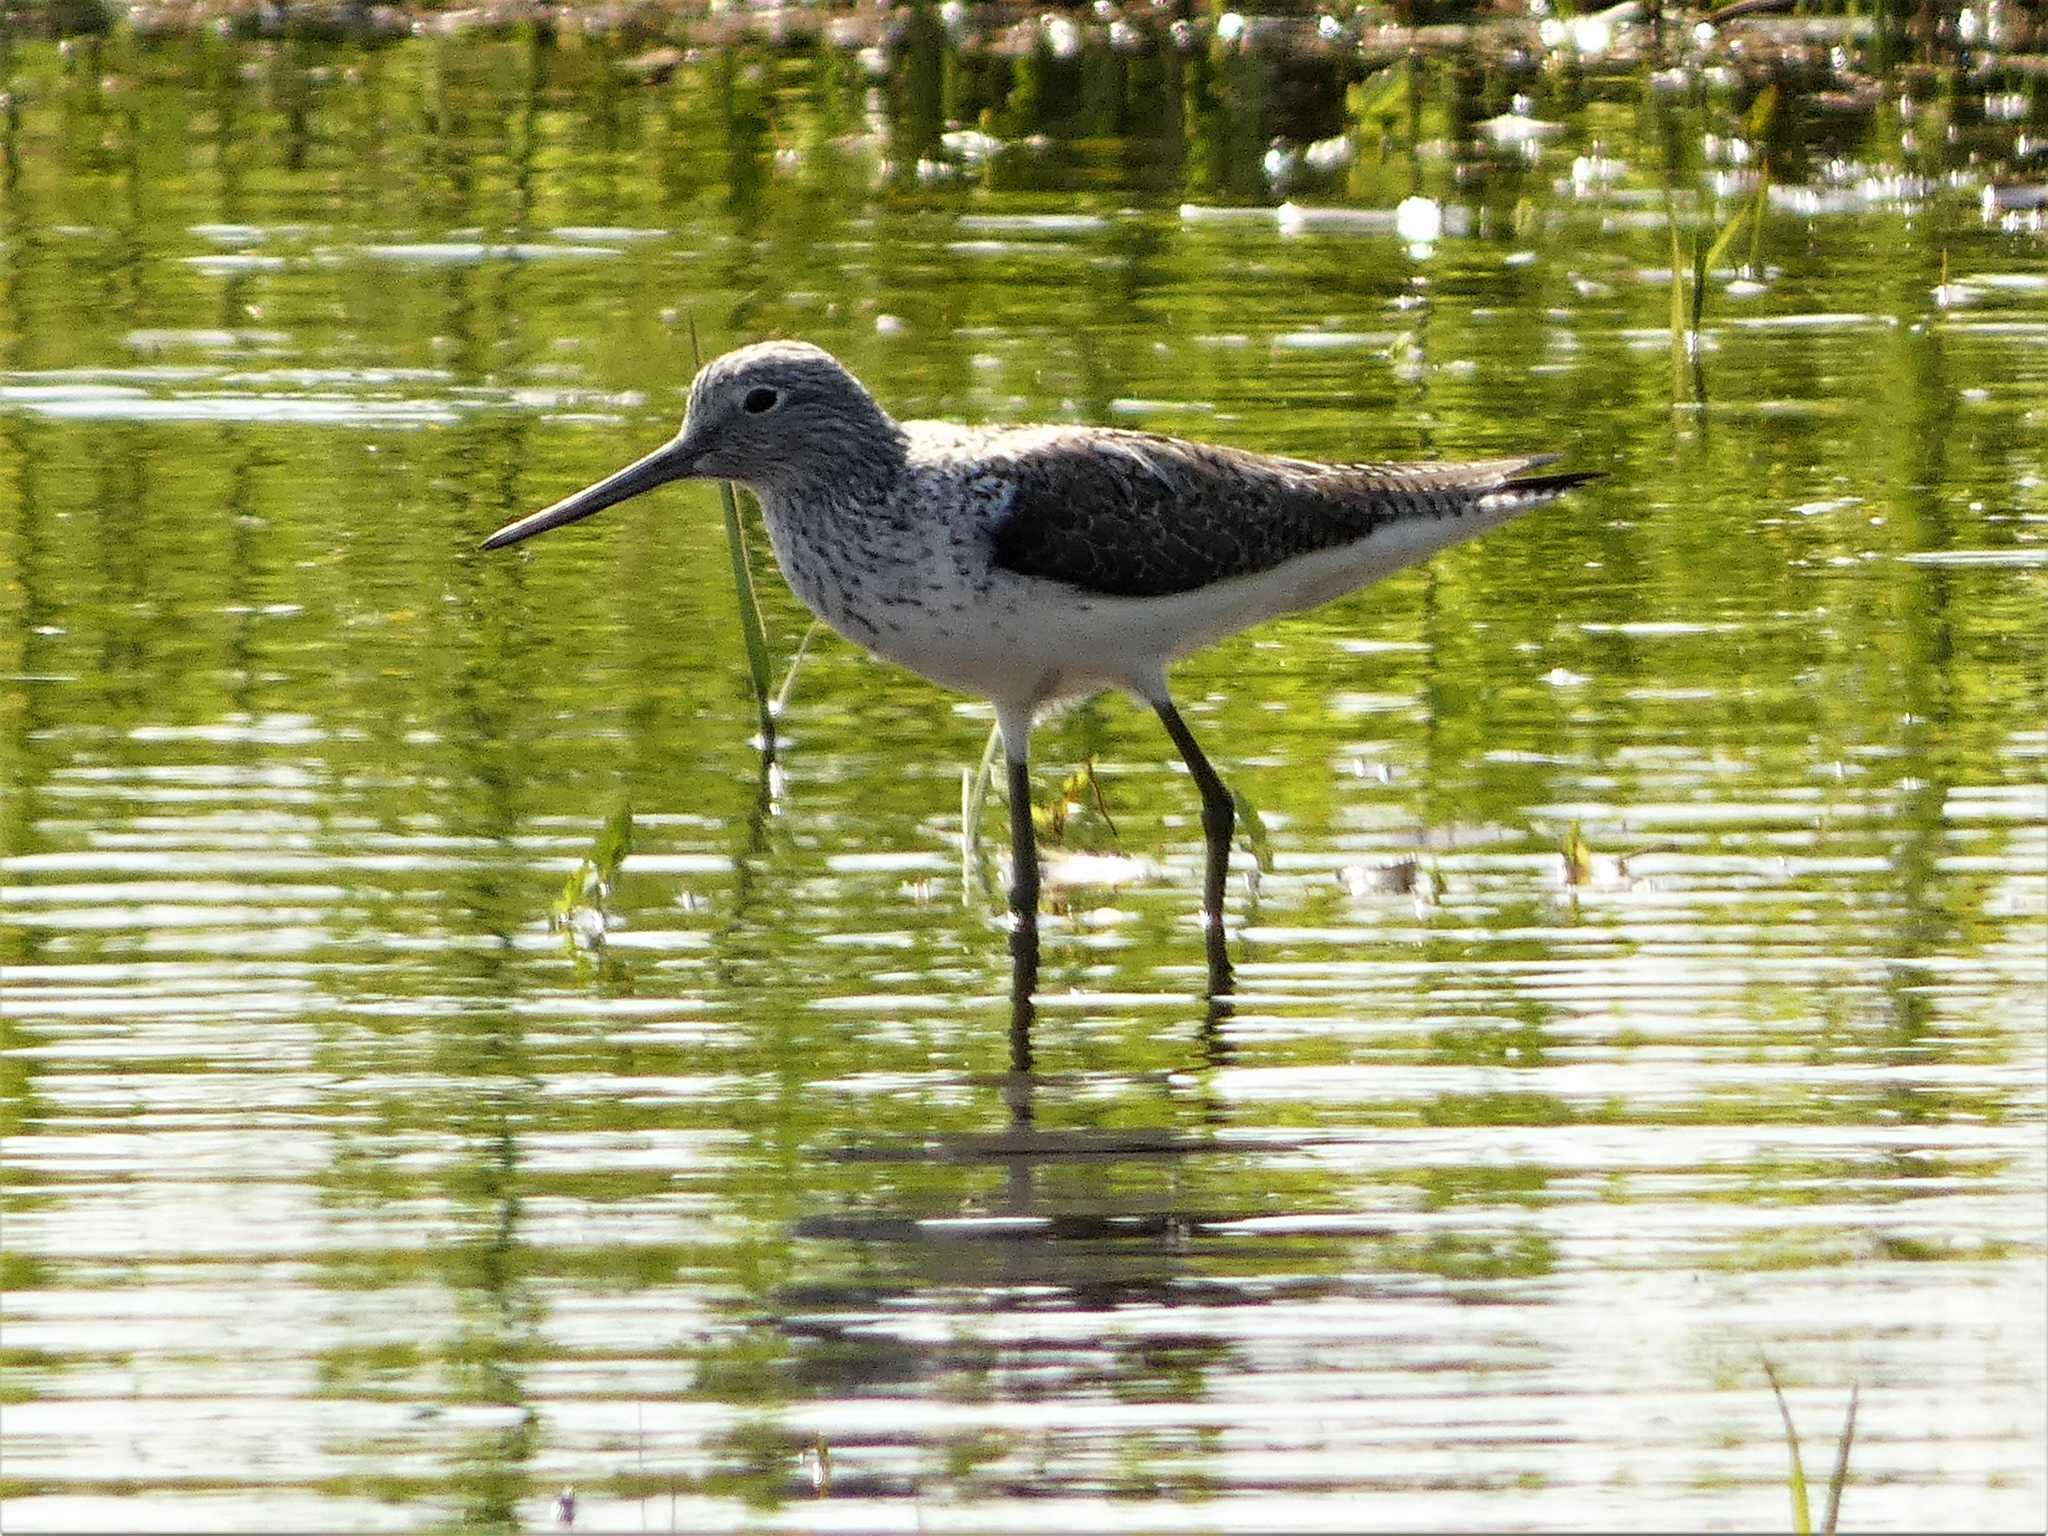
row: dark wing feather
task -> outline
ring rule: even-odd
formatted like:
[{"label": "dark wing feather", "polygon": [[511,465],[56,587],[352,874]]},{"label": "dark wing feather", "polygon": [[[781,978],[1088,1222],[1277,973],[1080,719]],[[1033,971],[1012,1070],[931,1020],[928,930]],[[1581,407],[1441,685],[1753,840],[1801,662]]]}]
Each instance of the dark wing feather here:
[{"label": "dark wing feather", "polygon": [[1274,457],[1146,434],[1078,428],[1071,434],[1033,443],[1006,466],[1014,491],[1009,510],[994,531],[994,558],[1001,567],[1104,595],[1146,597],[1185,592],[1224,579],[1265,571],[1296,557],[1363,539],[1388,523],[1415,517],[1456,516],[1473,509],[1483,495],[1511,489],[1547,496],[1594,476],[1583,474],[1526,475],[1550,457],[1533,456],[1460,464],[1335,465]]}]

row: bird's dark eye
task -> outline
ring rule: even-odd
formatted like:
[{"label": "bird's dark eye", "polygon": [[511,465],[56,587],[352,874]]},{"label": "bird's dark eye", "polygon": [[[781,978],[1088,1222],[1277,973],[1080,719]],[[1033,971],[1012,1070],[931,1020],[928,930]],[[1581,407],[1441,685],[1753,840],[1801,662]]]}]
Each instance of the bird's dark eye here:
[{"label": "bird's dark eye", "polygon": [[779,402],[781,397],[777,390],[767,387],[755,387],[744,397],[743,406],[748,413],[761,414],[773,409]]}]

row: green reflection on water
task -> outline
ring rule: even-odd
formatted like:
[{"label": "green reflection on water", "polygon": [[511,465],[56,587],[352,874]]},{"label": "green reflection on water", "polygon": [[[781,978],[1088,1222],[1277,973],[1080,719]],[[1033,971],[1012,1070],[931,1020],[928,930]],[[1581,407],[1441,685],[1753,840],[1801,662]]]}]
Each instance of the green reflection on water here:
[{"label": "green reflection on water", "polygon": [[[419,1405],[421,1429],[337,1431],[302,1473],[334,1500],[395,1498],[467,1528],[517,1529],[558,1481],[659,1505],[669,1489],[761,1510],[803,1495],[810,1412],[834,1413],[835,1488],[885,1498],[992,1499],[1014,1484],[1138,1500],[1236,1489],[1221,1430],[1136,1424],[1087,1438],[975,1419],[991,1403],[1227,1404],[1269,1370],[1392,1395],[1384,1335],[1258,1335],[1258,1307],[1481,1297],[1535,1311],[1640,1263],[1739,1272],[2035,1261],[2032,1230],[1876,1230],[1875,1208],[2034,1176],[2012,1148],[1899,1149],[1887,1136],[2037,1122],[2038,803],[2043,662],[2040,566],[1918,563],[1926,554],[2038,552],[2044,375],[2035,290],[1990,288],[1953,313],[1928,297],[1949,271],[2024,274],[2036,251],[1982,223],[1966,190],[1830,219],[1775,207],[1756,236],[1767,291],[1711,295],[1699,394],[1673,410],[1660,192],[1703,189],[1752,92],[1418,57],[1383,71],[1227,50],[970,54],[920,11],[880,81],[835,49],[713,52],[642,88],[607,48],[525,37],[352,51],[110,39],[9,52],[0,304],[2,830],[11,888],[97,887],[9,905],[0,1128],[25,1142],[165,1126],[173,1078],[277,1080],[217,1123],[316,1148],[314,1279],[291,1282],[330,1309],[284,1356],[324,1402]],[[1143,712],[1106,700],[1048,731],[1045,789],[1092,762],[1125,854],[1164,866],[1059,895],[1031,1072],[1010,1059],[989,894],[955,898],[954,813],[987,717],[824,640],[796,686],[779,774],[760,761],[710,498],[651,497],[519,557],[480,557],[478,536],[660,439],[679,412],[692,310],[713,346],[788,331],[831,345],[903,413],[1123,422],[1309,455],[1410,457],[1561,447],[1608,486],[1360,598],[1238,639],[1186,668],[1190,716],[1266,820],[1273,866],[1234,899],[1247,992],[1228,1020],[1199,1008],[1192,797]],[[1895,106],[1849,118],[1789,97],[1762,145],[1781,186],[1822,186],[1835,159],[1939,181],[2012,138],[1950,66],[1927,81],[1910,149]],[[1272,202],[1267,150],[1348,131],[1357,154],[1300,201],[1381,210],[1425,194],[1466,222],[1425,258],[1391,238],[1207,213]],[[0,1256],[12,1291],[161,1286],[220,1239],[201,1221],[169,1261],[91,1255],[78,1235]],[[603,947],[566,950],[545,920],[622,804],[641,863],[610,861]],[[1597,1199],[1679,1210],[1677,1257],[1613,1260],[1554,1213]],[[1401,1357],[1404,1370],[1532,1371],[1547,1330]],[[28,1160],[7,1175],[10,1216],[95,1209],[78,1175]],[[1818,1183],[1852,1227],[1720,1228],[1700,1210],[1803,1203]],[[1711,1158],[1681,1130],[1838,1130],[1845,1145]],[[23,1402],[103,1362],[77,1344],[8,1354]],[[1563,132],[1532,157],[1483,136],[1521,90]],[[126,1486],[88,1447],[26,1481],[30,1491]],[[201,1176],[200,1205],[267,1179],[259,1151]],[[771,639],[787,656],[807,624],[786,590],[763,583]],[[930,1434],[888,1432],[892,1403],[956,1409]],[[1573,189],[1578,157],[1619,162],[1611,200]],[[628,1430],[636,1404],[721,1412]],[[1546,1475],[1519,1460],[1478,1477],[1536,1492]],[[1556,873],[1573,825],[1592,859],[1584,882]],[[1212,1330],[1107,1325],[1185,1308]],[[238,1013],[241,987],[290,993],[277,1013]],[[1060,1337],[1057,1314],[1093,1308],[1101,1336]],[[946,137],[966,127],[1007,142],[985,159]]]}]

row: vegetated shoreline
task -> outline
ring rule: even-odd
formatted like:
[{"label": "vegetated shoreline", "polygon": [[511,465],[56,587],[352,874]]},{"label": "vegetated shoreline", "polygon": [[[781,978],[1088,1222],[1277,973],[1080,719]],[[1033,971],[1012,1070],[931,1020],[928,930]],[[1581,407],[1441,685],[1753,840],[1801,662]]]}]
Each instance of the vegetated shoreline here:
[{"label": "vegetated shoreline", "polygon": [[[913,25],[935,24],[991,53],[1021,55],[1065,46],[1066,36],[1103,31],[1111,46],[1130,51],[1168,40],[1182,48],[1220,44],[1246,51],[1379,57],[1490,46],[1552,53],[1541,0],[1488,0],[1466,6],[1415,4],[1318,7],[1312,0],[1256,0],[1241,13],[1188,0],[1128,0],[1124,3],[1037,5],[1020,0],[949,0],[946,4],[877,0],[775,3],[765,0],[478,0],[463,5],[424,0],[0,0],[0,38],[72,39],[125,31],[142,38],[211,35],[227,39],[293,38],[377,46],[415,37],[508,34],[528,28],[625,44],[709,46],[748,40],[788,45],[816,41],[843,48],[887,46]],[[1882,22],[1869,14],[1790,15],[1791,0],[1741,0],[1719,7],[1660,14],[1655,0],[1625,2],[1565,21],[1607,23],[1612,50],[1630,54],[1701,26],[1736,31],[1766,48],[1837,42],[1874,33]],[[1956,43],[1957,17],[1924,8],[1897,25],[1900,43],[1922,49]],[[2048,24],[2016,14],[2004,19],[1996,50],[2009,54],[2048,42]]]},{"label": "vegetated shoreline", "polygon": [[1287,71],[1331,72],[1354,80],[1404,60],[1458,57],[1520,73],[1538,71],[1608,77],[1642,73],[1667,90],[1702,76],[1769,81],[1833,110],[1869,111],[1893,89],[1925,89],[1938,74],[2002,79],[2010,90],[2048,76],[2048,17],[2005,6],[1987,14],[1926,4],[1898,19],[1882,8],[1871,14],[1791,14],[1799,0],[1732,0],[1712,10],[1636,0],[1560,17],[1558,0],[1320,0],[1242,0],[1269,11],[1225,9],[1231,0],[758,0],[112,0],[0,0],[0,50],[18,40],[56,40],[63,49],[196,41],[212,46],[380,48],[417,40],[528,38],[549,46],[601,48],[619,77],[659,85],[692,60],[733,48],[826,49],[855,58],[872,78],[884,78],[899,54],[936,44],[965,58],[1056,63],[1085,55],[1254,57]]}]

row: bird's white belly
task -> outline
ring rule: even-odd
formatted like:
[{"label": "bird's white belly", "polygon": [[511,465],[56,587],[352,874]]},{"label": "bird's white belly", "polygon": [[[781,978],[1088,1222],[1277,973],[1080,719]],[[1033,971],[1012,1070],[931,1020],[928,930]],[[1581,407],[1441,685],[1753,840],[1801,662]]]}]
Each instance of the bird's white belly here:
[{"label": "bird's white belly", "polygon": [[984,590],[926,592],[921,601],[857,604],[855,612],[823,613],[828,622],[878,657],[904,667],[944,687],[986,698],[1035,702],[1114,685],[1121,679],[1114,665],[1106,672],[1097,664],[1107,659],[1100,644],[1090,644],[1085,624],[1077,636],[1073,603],[1018,589],[1049,586],[999,574]]},{"label": "bird's white belly", "polygon": [[1503,520],[1507,514],[1480,514],[1453,526],[1437,521],[1396,525],[1370,539],[1298,557],[1270,570],[1163,596],[1125,597],[1096,594],[992,566],[985,544],[903,533],[824,549],[772,513],[768,521],[779,562],[794,591],[824,622],[871,653],[950,689],[1016,705],[1034,705],[1116,687],[1150,698],[1163,687],[1163,671],[1171,661],[1265,619],[1324,603]]},{"label": "bird's white belly", "polygon": [[1177,613],[1181,600],[1101,598],[1082,594],[1057,584],[998,571],[963,606],[947,601],[890,608],[873,618],[872,631],[832,624],[874,654],[950,689],[1003,702],[1034,706],[1116,687],[1145,694],[1186,633]]}]

